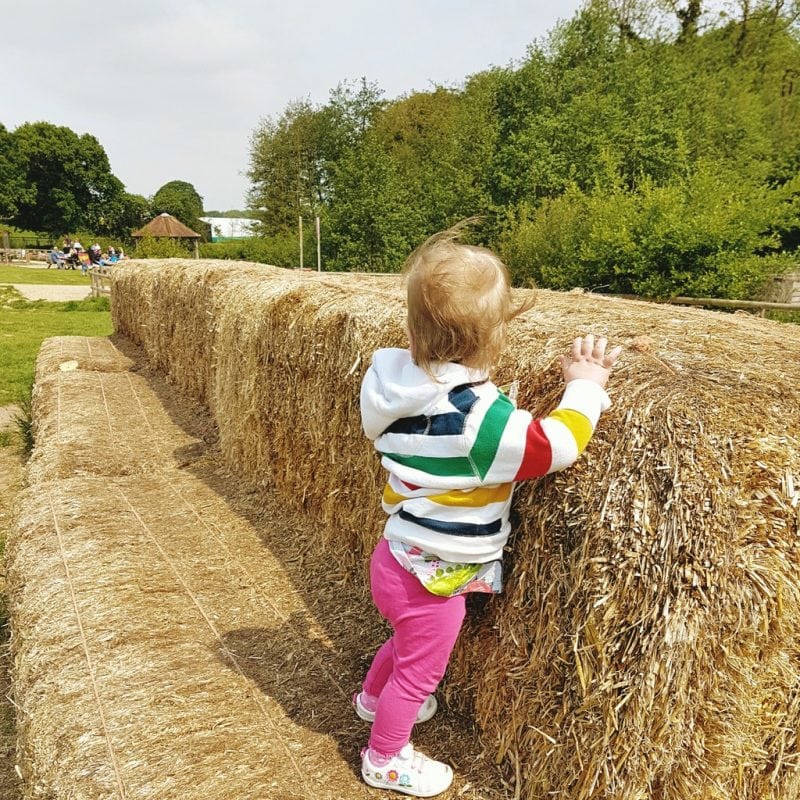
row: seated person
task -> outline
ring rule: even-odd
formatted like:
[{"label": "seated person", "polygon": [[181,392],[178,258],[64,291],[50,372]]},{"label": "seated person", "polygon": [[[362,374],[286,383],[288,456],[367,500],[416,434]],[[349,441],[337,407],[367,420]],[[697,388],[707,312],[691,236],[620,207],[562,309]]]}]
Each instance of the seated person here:
[{"label": "seated person", "polygon": [[64,260],[64,255],[54,246],[51,250],[48,255],[48,270],[54,265],[59,269],[63,268],[62,267],[62,263]]}]

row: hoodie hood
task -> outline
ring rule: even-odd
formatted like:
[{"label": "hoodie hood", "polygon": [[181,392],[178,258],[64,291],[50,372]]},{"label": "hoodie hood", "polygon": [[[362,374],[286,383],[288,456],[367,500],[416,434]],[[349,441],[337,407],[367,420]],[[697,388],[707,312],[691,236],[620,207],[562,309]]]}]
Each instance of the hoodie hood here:
[{"label": "hoodie hood", "polygon": [[375,440],[397,419],[422,415],[434,406],[456,386],[487,380],[487,375],[481,371],[453,363],[434,364],[433,373],[436,380],[414,364],[408,349],[390,348],[376,351],[362,384],[360,400],[363,430],[369,439]]}]

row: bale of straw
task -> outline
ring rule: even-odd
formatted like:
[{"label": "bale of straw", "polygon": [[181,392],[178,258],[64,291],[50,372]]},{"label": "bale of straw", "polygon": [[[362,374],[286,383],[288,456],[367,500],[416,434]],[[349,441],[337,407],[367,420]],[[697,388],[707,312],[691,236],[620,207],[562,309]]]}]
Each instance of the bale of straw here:
[{"label": "bale of straw", "polygon": [[[536,306],[513,324],[496,378],[521,381],[520,404],[542,414],[554,406],[562,387],[556,359],[576,335],[592,331],[626,347],[609,389],[614,402],[581,462],[565,473],[519,487],[515,500],[516,531],[509,554],[505,597],[477,600],[454,656],[445,691],[449,703],[473,715],[486,749],[495,755],[517,797],[614,798],[791,798],[800,792],[800,671],[800,555],[798,551],[800,334],[797,328],[754,318],[575,294],[539,293]],[[358,385],[375,347],[402,344],[402,287],[391,278],[321,275],[202,263],[129,263],[115,275],[113,310],[118,331],[137,340],[173,381],[212,408],[227,463],[249,482],[274,490],[320,525],[310,546],[327,549],[337,571],[363,576],[365,560],[380,533],[380,468],[358,425]],[[164,315],[167,309],[184,320],[192,335]]]},{"label": "bale of straw", "polygon": [[292,574],[271,554],[252,522],[259,517],[219,492],[220,473],[207,455],[197,404],[179,404],[163,381],[143,373],[139,359],[130,359],[138,374],[107,368],[121,365],[132,351],[117,340],[118,362],[96,361],[101,370],[60,368],[101,348],[99,341],[51,340],[45,343],[37,367],[37,443],[27,477],[32,487],[19,498],[15,524],[8,536],[5,559],[18,729],[18,758],[26,798],[209,798],[336,800],[369,795],[348,762],[337,754],[337,745],[355,754],[364,729],[352,713],[349,693],[340,677],[347,665],[309,607]]},{"label": "bale of straw", "polygon": [[[332,695],[325,708],[308,708],[302,699],[293,705],[285,674],[267,675],[255,670],[264,658],[287,673],[298,686],[327,680],[318,663],[322,648],[302,650],[285,629],[308,616],[279,570],[266,564],[260,543],[249,528],[197,482],[173,474],[170,481],[157,477],[115,478],[87,492],[85,477],[38,484],[21,496],[21,509],[8,551],[9,607],[13,624],[14,680],[18,727],[18,758],[27,798],[202,798],[256,800],[264,797],[333,800],[343,797],[368,797],[346,761],[330,756],[337,748],[319,728],[319,718],[349,713],[348,698]],[[255,639],[284,645],[264,652],[253,645]],[[206,530],[202,522],[213,519],[225,528]],[[260,596],[266,591],[273,597],[274,614]],[[187,503],[198,509],[200,517],[181,512]]]}]

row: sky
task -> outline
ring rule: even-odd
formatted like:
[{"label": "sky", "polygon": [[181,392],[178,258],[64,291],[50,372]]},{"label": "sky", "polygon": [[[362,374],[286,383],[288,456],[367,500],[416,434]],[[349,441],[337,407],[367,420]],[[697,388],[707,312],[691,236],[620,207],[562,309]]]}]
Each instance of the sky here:
[{"label": "sky", "polygon": [[353,0],[325,3],[306,0],[142,0],[0,0],[0,23],[5,34],[0,49],[0,122],[10,131],[25,122],[46,121],[96,136],[108,155],[112,171],[132,193],[150,196],[171,179],[189,181],[203,198],[206,210],[245,208],[250,138],[262,119],[279,117],[291,101],[303,98],[322,106],[337,83],[362,79],[377,83],[387,100],[437,85],[458,86],[470,75],[495,66],[510,66],[525,58],[528,46],[574,14],[582,0],[410,0],[388,3]]}]

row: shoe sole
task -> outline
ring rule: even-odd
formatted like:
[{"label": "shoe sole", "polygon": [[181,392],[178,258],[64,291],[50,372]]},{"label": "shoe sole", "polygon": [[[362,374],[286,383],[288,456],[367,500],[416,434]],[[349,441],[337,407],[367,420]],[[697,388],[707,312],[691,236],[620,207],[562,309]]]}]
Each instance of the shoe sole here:
[{"label": "shoe sole", "polygon": [[383,782],[375,781],[368,777],[362,771],[362,779],[369,785],[376,788],[391,790],[418,797],[434,797],[448,790],[452,784],[453,775],[451,770],[449,783],[441,789],[427,793],[423,793],[410,787],[405,787],[398,784],[387,784]]}]

